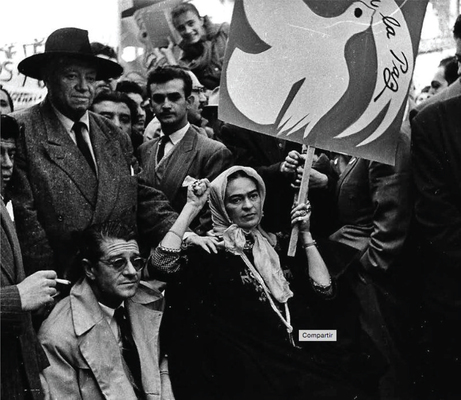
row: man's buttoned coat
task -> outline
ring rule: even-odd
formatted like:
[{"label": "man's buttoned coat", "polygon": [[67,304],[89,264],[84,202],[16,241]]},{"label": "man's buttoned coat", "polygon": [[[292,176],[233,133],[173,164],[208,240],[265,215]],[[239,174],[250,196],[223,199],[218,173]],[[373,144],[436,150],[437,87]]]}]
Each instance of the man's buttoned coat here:
[{"label": "man's buttoned coat", "polygon": [[[174,210],[180,212],[186,203],[187,197],[187,188],[182,186],[186,175],[196,179],[207,178],[211,181],[223,171],[232,165],[232,155],[225,145],[198,133],[196,129],[191,126],[184,136],[174,148],[157,163],[157,154],[160,138],[154,139],[143,144],[139,149],[139,158],[141,166],[149,184],[161,190],[170,201]],[[191,228],[199,234],[203,234],[211,228],[211,219],[203,213],[191,223]]]},{"label": "man's buttoned coat", "polygon": [[[120,349],[117,340],[106,319],[88,282],[84,279],[75,284],[69,296],[60,301],[41,326],[39,333],[39,339],[50,362],[50,367],[43,372],[50,387],[52,400],[97,400],[101,399],[112,400],[137,400],[134,391],[124,371]],[[141,283],[135,296],[125,302],[131,325],[133,337],[140,357],[143,389],[146,400],[160,400],[162,392],[160,367],[159,328],[162,317],[164,302],[161,294]]]},{"label": "man's buttoned coat", "polygon": [[[88,226],[110,220],[118,219],[126,223],[135,223],[136,217],[138,194],[138,185],[137,178],[134,174],[132,149],[129,138],[108,120],[89,111],[89,131],[98,171],[96,176],[62,124],[57,117],[50,102],[47,97],[43,102],[28,109],[14,114],[15,118],[26,128],[18,141],[15,166],[12,182],[12,197],[15,213],[18,235],[23,252],[25,270],[27,274],[43,269],[55,269],[60,277],[69,277],[78,244],[78,235]],[[149,204],[150,230],[155,228],[160,238],[166,233],[175,217],[164,196],[158,191],[154,191],[155,204]]]},{"label": "man's buttoned coat", "polygon": [[34,400],[42,399],[43,395],[39,377],[39,372],[48,365],[46,357],[38,341],[32,326],[30,313],[22,310],[20,295],[17,286],[25,277],[20,249],[14,226],[2,200],[0,200],[1,230],[1,282],[0,299],[1,333],[1,399],[21,399],[26,398],[26,392]]}]

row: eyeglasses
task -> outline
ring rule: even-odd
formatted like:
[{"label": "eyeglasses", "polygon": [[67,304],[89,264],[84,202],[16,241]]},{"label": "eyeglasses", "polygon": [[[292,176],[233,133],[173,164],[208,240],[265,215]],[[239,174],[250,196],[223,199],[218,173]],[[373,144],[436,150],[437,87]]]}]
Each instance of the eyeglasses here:
[{"label": "eyeglasses", "polygon": [[[126,269],[128,263],[128,259],[124,258],[115,258],[113,259],[105,260],[101,259],[100,262],[111,267],[118,272],[121,272]],[[136,271],[139,271],[145,267],[146,263],[146,259],[142,257],[138,256],[132,256],[129,260],[132,265]]]},{"label": "eyeglasses", "polygon": [[205,93],[206,91],[207,90],[203,87],[193,87],[192,90],[194,92],[196,92],[200,94],[201,93]]}]

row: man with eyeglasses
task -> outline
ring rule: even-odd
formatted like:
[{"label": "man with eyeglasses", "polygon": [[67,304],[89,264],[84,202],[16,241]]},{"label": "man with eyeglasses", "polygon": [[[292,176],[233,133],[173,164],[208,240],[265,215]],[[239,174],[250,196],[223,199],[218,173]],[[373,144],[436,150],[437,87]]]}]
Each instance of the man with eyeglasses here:
[{"label": "man with eyeglasses", "polygon": [[[140,146],[138,158],[149,185],[160,190],[166,195],[175,211],[179,212],[186,203],[187,191],[185,180],[187,176],[197,179],[207,178],[211,181],[223,171],[232,165],[232,155],[226,146],[199,133],[197,129],[188,120],[188,113],[193,106],[194,100],[192,94],[193,84],[190,75],[183,69],[177,66],[158,67],[149,74],[147,86],[152,108],[160,123],[162,136],[147,142]],[[206,206],[203,212],[191,223],[191,229],[201,236],[211,228],[211,217]],[[186,241],[197,239],[195,234],[187,237]]]},{"label": "man with eyeglasses", "polygon": [[164,302],[161,294],[140,280],[145,261],[140,254],[134,231],[116,220],[89,227],[83,234],[78,259],[81,277],[73,287],[69,295],[56,306],[39,331],[39,339],[47,355],[50,365],[44,372],[53,399],[143,399],[170,399],[171,389],[165,361],[161,356],[158,337]]},{"label": "man with eyeglasses", "polygon": [[191,78],[192,82],[191,101],[190,107],[188,111],[188,119],[189,123],[193,125],[203,134],[210,138],[214,138],[214,133],[212,128],[208,126],[208,121],[202,116],[202,112],[204,108],[208,103],[208,99],[206,93],[206,88],[203,86],[195,75],[195,74],[190,71],[186,71]]}]

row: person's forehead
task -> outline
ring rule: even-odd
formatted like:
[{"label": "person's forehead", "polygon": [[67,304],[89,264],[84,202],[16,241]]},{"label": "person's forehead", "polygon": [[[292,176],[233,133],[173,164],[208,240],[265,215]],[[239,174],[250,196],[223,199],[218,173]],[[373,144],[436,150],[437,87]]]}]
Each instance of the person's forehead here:
[{"label": "person's forehead", "polygon": [[258,189],[255,183],[252,179],[245,177],[238,177],[238,178],[231,180],[228,184],[226,188],[226,197],[237,195],[243,195],[254,191]]},{"label": "person's forehead", "polygon": [[93,107],[97,112],[112,112],[116,114],[127,114],[131,116],[131,112],[127,104],[123,102],[117,102],[108,100],[104,100],[94,104]]},{"label": "person's forehead", "polygon": [[445,81],[445,76],[444,78],[445,68],[443,67],[438,67],[432,79],[432,81],[446,82]]},{"label": "person's forehead", "polygon": [[87,72],[92,72],[96,73],[97,69],[95,63],[83,60],[73,58],[69,58],[65,57],[66,58],[61,58],[61,59],[58,64],[60,68],[58,69],[62,71],[69,70],[84,70]]},{"label": "person's forehead", "polygon": [[151,86],[151,90],[152,94],[156,94],[157,93],[162,94],[166,94],[179,93],[184,95],[184,84],[183,80],[179,79],[175,79],[162,83],[152,83]]},{"label": "person's forehead", "polygon": [[4,100],[8,101],[8,98],[6,94],[3,90],[0,90],[0,97],[3,101]]},{"label": "person's forehead", "polygon": [[137,105],[141,105],[142,101],[143,103],[143,99],[142,97],[139,93],[135,93],[131,92],[132,93],[126,93],[128,97],[130,97]]},{"label": "person's forehead", "polygon": [[175,18],[174,23],[178,25],[187,23],[193,21],[197,21],[200,19],[199,18],[194,12],[190,11],[185,11],[187,12],[182,13]]},{"label": "person's forehead", "polygon": [[103,257],[110,258],[127,254],[139,254],[139,248],[137,242],[134,240],[126,241],[122,239],[112,238],[108,238],[103,241],[101,245],[101,249],[103,253]]}]

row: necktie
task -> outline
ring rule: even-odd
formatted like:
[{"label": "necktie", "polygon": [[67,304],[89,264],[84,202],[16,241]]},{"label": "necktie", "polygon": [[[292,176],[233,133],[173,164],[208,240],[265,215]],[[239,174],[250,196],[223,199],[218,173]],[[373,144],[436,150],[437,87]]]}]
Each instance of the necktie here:
[{"label": "necktie", "polygon": [[160,139],[157,155],[157,162],[160,162],[164,155],[165,151],[165,147],[167,143],[169,140],[169,136],[165,135]]},{"label": "necktie", "polygon": [[139,355],[132,336],[130,325],[125,308],[121,306],[115,310],[114,317],[120,329],[121,340],[122,344],[122,355],[131,375],[133,387],[138,398],[140,399],[144,397],[142,394],[142,382]]},{"label": "necktie", "polygon": [[94,161],[91,154],[88,143],[84,140],[83,134],[83,130],[85,126],[85,124],[81,122],[76,122],[73,126],[73,130],[75,134],[76,138],[77,146],[83,155],[94,172],[96,173],[96,171]]}]

